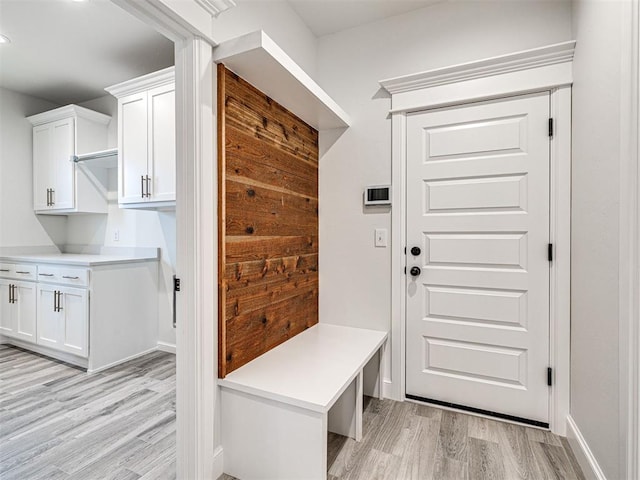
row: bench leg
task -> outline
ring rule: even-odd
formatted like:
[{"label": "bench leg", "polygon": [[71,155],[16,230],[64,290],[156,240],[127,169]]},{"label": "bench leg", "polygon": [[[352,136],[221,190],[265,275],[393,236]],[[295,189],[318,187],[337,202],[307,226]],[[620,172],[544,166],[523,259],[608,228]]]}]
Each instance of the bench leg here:
[{"label": "bench leg", "polygon": [[363,432],[363,370],[361,370],[356,378],[356,387],[355,420],[355,439],[358,443],[362,440]]},{"label": "bench leg", "polygon": [[222,418],[222,440],[224,452],[224,472],[235,477],[245,480],[326,480],[327,474],[327,414],[320,413],[235,391],[223,389],[221,399],[223,411]]}]

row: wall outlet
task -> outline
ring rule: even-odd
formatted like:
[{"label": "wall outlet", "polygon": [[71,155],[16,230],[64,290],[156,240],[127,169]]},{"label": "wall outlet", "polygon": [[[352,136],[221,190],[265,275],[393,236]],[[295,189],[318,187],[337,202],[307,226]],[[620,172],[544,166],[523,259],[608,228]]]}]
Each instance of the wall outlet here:
[{"label": "wall outlet", "polygon": [[387,229],[381,229],[375,229],[375,247],[387,247]]},{"label": "wall outlet", "polygon": [[119,229],[115,229],[113,232],[113,241],[118,242],[120,239],[120,234]]}]

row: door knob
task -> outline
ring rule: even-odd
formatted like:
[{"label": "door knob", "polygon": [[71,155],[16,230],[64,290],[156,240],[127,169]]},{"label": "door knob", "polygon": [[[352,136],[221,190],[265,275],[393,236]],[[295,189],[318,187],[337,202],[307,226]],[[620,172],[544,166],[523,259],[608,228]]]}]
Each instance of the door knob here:
[{"label": "door knob", "polygon": [[421,270],[419,267],[415,266],[413,266],[412,268],[411,266],[410,272],[411,276],[415,277],[420,275],[421,274]]},{"label": "door knob", "polygon": [[420,247],[415,246],[413,247],[412,247],[410,251],[413,256],[418,256],[421,254],[421,250]]}]

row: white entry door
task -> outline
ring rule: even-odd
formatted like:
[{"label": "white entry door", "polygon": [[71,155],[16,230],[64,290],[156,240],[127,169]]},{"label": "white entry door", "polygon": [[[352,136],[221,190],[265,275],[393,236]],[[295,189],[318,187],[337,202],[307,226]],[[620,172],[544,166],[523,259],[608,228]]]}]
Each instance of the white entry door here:
[{"label": "white entry door", "polygon": [[407,123],[407,284],[406,392],[408,396],[544,423],[549,422],[547,372],[549,357],[549,176],[550,170],[549,93],[541,93],[487,102],[439,109],[408,116]]}]

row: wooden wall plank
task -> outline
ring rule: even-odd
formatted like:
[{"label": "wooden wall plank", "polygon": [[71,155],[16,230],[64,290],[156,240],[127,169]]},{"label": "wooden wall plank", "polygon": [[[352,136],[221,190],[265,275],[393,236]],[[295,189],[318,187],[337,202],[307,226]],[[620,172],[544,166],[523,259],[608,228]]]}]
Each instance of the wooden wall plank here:
[{"label": "wooden wall plank", "polygon": [[225,174],[254,179],[258,179],[262,183],[303,195],[317,198],[318,194],[317,173],[317,165],[302,160],[286,151],[269,146],[265,146],[262,140],[230,126],[227,130],[226,143],[227,169]]},{"label": "wooden wall plank", "polygon": [[223,378],[227,374],[318,322],[318,132],[220,64],[218,70],[218,124],[220,218],[219,231],[219,376]]}]

